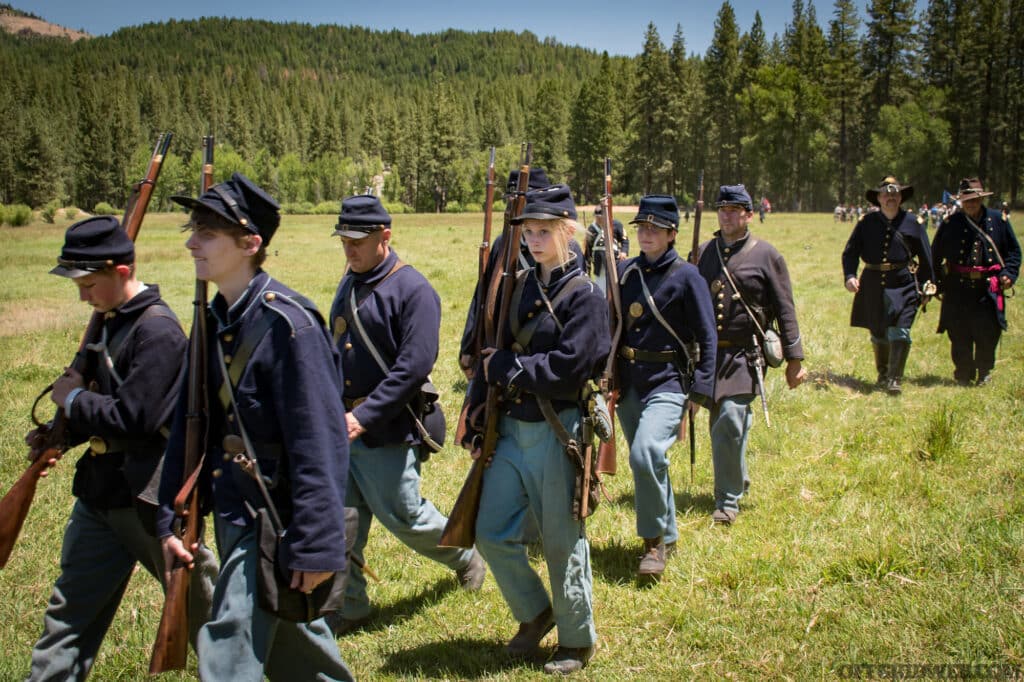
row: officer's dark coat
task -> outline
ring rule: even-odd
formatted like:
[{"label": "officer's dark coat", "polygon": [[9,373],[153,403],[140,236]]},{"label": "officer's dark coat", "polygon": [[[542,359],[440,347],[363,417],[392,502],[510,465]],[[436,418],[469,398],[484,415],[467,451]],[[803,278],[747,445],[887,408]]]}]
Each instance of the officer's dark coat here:
[{"label": "officer's dark coat", "polygon": [[[388,276],[398,261],[398,254],[393,250],[378,266],[364,273],[348,272],[339,284],[331,310],[330,317],[334,338],[343,360],[344,394],[345,400],[366,399],[351,411],[366,431],[361,438],[368,447],[402,443],[419,444],[421,439],[406,405],[418,397],[420,389],[432,369],[438,354],[441,313],[439,297],[425,277],[407,264]],[[347,292],[343,302],[339,295],[354,288],[359,308],[359,319],[390,371],[384,373],[345,316],[349,304]]]},{"label": "officer's dark coat", "polygon": [[[707,286],[696,267],[680,258],[674,248],[670,248],[652,264],[643,253],[635,258],[619,263],[620,289],[624,323],[622,346],[649,351],[675,351],[685,366],[684,350],[651,312],[637,269],[642,273],[655,305],[678,337],[686,344],[697,342],[700,356],[691,359],[695,364],[692,385],[688,389],[690,400],[709,406],[713,394],[717,335],[711,300]],[[644,403],[652,395],[663,392],[684,393],[679,371],[672,363],[631,360],[619,357],[619,381],[623,392],[633,386]],[[630,313],[640,311],[639,317]]]},{"label": "officer's dark coat", "polygon": [[[716,375],[714,398],[716,404],[726,397],[758,393],[752,349],[756,327],[741,302],[733,298],[733,290],[724,273],[715,246],[717,242],[731,275],[741,289],[744,299],[758,316],[761,324],[773,319],[777,321],[785,359],[803,359],[803,352],[788,269],[782,256],[773,246],[749,234],[728,247],[719,232],[715,232],[715,239],[700,245],[698,269],[711,288],[719,345],[716,357]],[[739,258],[735,266],[729,262]]]},{"label": "officer's dark coat", "polygon": [[[348,445],[337,356],[327,330],[312,303],[260,270],[241,298],[229,309],[220,293],[213,299],[208,323],[209,345],[208,361],[210,426],[200,491],[208,509],[211,496],[215,513],[236,526],[253,523],[243,503],[264,506],[256,485],[237,464],[223,457],[222,439],[226,433],[237,433],[236,423],[240,418],[252,442],[263,475],[273,481],[271,495],[286,527],[283,564],[292,571],[342,571],[346,568],[343,514],[348,471]],[[182,481],[187,390],[183,390],[168,446],[160,492],[159,535],[168,536],[173,518],[172,503]],[[216,340],[220,341],[227,365],[248,344],[255,344],[235,390],[238,412],[224,408],[218,393],[222,378]]]},{"label": "officer's dark coat", "polygon": [[[123,381],[119,387],[98,352],[89,350],[87,380],[96,379],[99,391],[80,392],[73,402],[68,421],[72,445],[83,442],[91,436],[98,436],[108,441],[108,452],[94,456],[90,450],[77,462],[73,493],[94,508],[106,509],[132,506],[133,500],[145,490],[160,463],[166,440],[158,431],[171,419],[184,370],[187,340],[177,319],[162,300],[157,285],[150,285],[121,306],[107,313],[103,322],[109,344],[122,337],[123,341],[115,350],[114,370]],[[140,319],[151,306],[158,307]],[[148,502],[156,502],[150,493]]]},{"label": "officer's dark coat", "polygon": [[[1005,274],[1014,283],[1019,275],[1021,260],[1021,248],[1010,223],[1002,218],[999,211],[985,208],[982,220],[978,224],[994,242],[1005,263],[1005,268],[999,268],[999,261],[988,242],[968,223],[966,215],[959,210],[939,225],[932,247],[932,257],[937,271],[939,291],[943,298],[938,329],[940,333],[969,319],[968,312],[980,306],[990,310],[1003,330],[1007,328],[1005,311],[996,304],[1002,295],[993,279]],[[952,265],[973,267],[996,268],[983,279],[967,279],[950,270]]]},{"label": "officer's dark coat", "polygon": [[[509,312],[517,316],[520,324],[525,325],[540,314],[541,319],[528,345],[520,351],[504,349],[495,352],[489,364],[489,383],[504,390],[502,413],[523,421],[536,422],[545,420],[534,396],[542,396],[551,400],[556,411],[577,405],[579,392],[589,379],[596,378],[602,371],[610,349],[610,338],[606,299],[583,274],[573,260],[567,267],[553,269],[548,287],[541,284],[536,267],[521,273],[523,288],[518,309]],[[485,402],[487,386],[482,369],[475,376],[469,387],[470,415]],[[567,295],[554,306],[554,312],[563,327],[560,331],[543,303],[541,290],[553,303],[562,290],[575,278],[582,278]],[[480,424],[470,424],[467,441],[479,430]],[[506,338],[513,338],[510,323]]]},{"label": "officer's dark coat", "polygon": [[[470,355],[474,352],[476,316],[478,307],[477,289],[474,289],[460,346],[460,356]],[[492,244],[485,272],[485,281],[489,282],[494,269],[498,266],[497,261],[502,242],[502,235],[499,235]],[[516,268],[517,272],[523,269],[534,267],[535,261],[524,241],[522,241]],[[586,271],[586,265],[583,251],[576,239],[570,239],[569,244],[569,250],[576,256],[576,264],[582,273]]]},{"label": "officer's dark coat", "polygon": [[[860,287],[854,298],[851,316],[851,326],[866,328],[876,337],[885,338],[887,327],[911,328],[920,300],[919,287],[928,281],[934,281],[930,245],[921,220],[910,212],[901,209],[892,222],[880,211],[869,212],[855,226],[842,255],[844,278],[856,277],[860,260],[869,265],[909,263],[913,258],[917,263],[916,279],[909,266],[887,271],[865,268],[859,276]],[[888,299],[892,312],[887,316],[883,298]]]}]

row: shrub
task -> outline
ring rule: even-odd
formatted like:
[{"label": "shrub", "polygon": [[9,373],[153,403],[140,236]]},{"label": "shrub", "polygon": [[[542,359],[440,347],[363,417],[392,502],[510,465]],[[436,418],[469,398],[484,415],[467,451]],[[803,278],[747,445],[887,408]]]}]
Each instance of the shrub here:
[{"label": "shrub", "polygon": [[297,215],[295,214],[305,215],[313,213],[313,203],[305,201],[301,201],[299,202],[290,202],[282,204],[282,213],[290,215]]},{"label": "shrub", "polygon": [[97,203],[92,212],[96,215],[116,215],[117,211],[115,208],[105,201],[100,201],[102,202]]},{"label": "shrub", "polygon": [[340,213],[340,201],[324,201],[315,205],[312,210],[313,214],[324,215],[330,215]]},{"label": "shrub", "polygon": [[401,202],[382,202],[384,207],[388,212],[388,213],[393,215],[398,214],[411,213],[415,212],[413,208]]},{"label": "shrub", "polygon": [[64,212],[67,219],[72,221],[75,220],[78,214],[78,210],[73,207],[67,207]]},{"label": "shrub", "polygon": [[56,215],[59,208],[59,204],[56,200],[52,200],[45,205],[40,211],[40,216],[45,223],[54,224]]},{"label": "shrub", "polygon": [[8,205],[4,212],[4,217],[3,222],[14,227],[24,226],[30,223],[33,217],[32,210],[29,206],[21,204]]}]

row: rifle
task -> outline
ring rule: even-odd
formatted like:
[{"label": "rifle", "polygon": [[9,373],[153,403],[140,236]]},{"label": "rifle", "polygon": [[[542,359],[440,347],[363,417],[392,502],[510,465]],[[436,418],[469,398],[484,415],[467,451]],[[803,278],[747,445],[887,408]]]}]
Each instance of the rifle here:
[{"label": "rifle", "polygon": [[619,392],[617,372],[617,355],[623,331],[623,320],[620,291],[617,268],[614,252],[614,238],[612,209],[611,160],[607,157],[604,163],[605,179],[605,193],[602,199],[604,218],[604,251],[606,286],[606,293],[609,309],[610,330],[612,334],[611,349],[599,385],[600,389],[606,400],[610,421],[610,434],[607,440],[603,440],[599,446],[597,470],[599,474],[616,475],[616,446],[614,418]]},{"label": "rifle", "polygon": [[[700,169],[698,177],[698,191],[694,217],[694,225],[689,262],[696,266],[698,262],[698,254],[700,243],[700,227],[704,203],[703,196],[704,191],[703,174],[703,169]],[[680,425],[679,440],[683,439],[685,427],[688,423],[689,452],[690,456],[690,483],[693,484],[695,461],[695,426],[693,422],[693,417],[690,413],[690,404],[688,400],[684,405],[682,419]]]},{"label": "rifle", "polygon": [[[39,478],[45,474],[52,461],[60,459],[68,448],[68,424],[63,408],[58,407],[51,422],[45,424],[36,418],[36,409],[41,399],[53,389],[52,383],[39,394],[33,404],[31,418],[40,437],[29,453],[31,463],[0,501],[0,570],[6,565],[33,501]],[[159,136],[144,177],[133,185],[121,225],[131,240],[135,241],[174,133],[166,132]],[[84,374],[86,369],[87,346],[98,342],[102,333],[104,313],[94,312],[88,324],[70,368]]]},{"label": "rifle", "polygon": [[[495,267],[488,287],[484,317],[485,342],[487,347],[502,348],[508,344],[506,331],[520,250],[521,228],[510,220],[522,212],[529,183],[530,167],[532,159],[532,143],[527,143],[519,175],[516,194],[506,209],[501,246],[498,257],[501,268]],[[438,546],[471,548],[475,540],[475,525],[479,507],[486,461],[495,453],[498,437],[499,400],[502,389],[488,385],[485,407],[485,427],[480,455],[474,462],[453,507]],[[496,326],[493,321],[495,307],[498,311]],[[500,300],[497,298],[500,288]]]},{"label": "rifle", "polygon": [[[200,537],[200,516],[198,495],[195,488],[205,455],[205,441],[208,411],[206,350],[207,346],[207,309],[208,285],[206,281],[197,278],[195,282],[194,313],[189,346],[189,377],[185,428],[184,465],[182,486],[174,501],[175,513],[179,520],[174,531],[189,552]],[[176,560],[169,570],[169,578],[165,587],[165,600],[151,656],[149,673],[153,675],[172,670],[184,670],[187,660],[188,634],[187,606],[191,567]],[[201,195],[213,185],[214,136],[206,135],[202,141],[204,158],[201,174]]]},{"label": "rifle", "polygon": [[[475,299],[474,324],[472,350],[469,367],[473,367],[479,357],[485,333],[484,328],[487,287],[487,267],[490,256],[490,242],[492,227],[492,211],[495,189],[495,147],[491,146],[487,173],[485,198],[483,236],[478,255],[478,278]],[[460,444],[467,430],[468,402],[461,410],[454,441]]]}]

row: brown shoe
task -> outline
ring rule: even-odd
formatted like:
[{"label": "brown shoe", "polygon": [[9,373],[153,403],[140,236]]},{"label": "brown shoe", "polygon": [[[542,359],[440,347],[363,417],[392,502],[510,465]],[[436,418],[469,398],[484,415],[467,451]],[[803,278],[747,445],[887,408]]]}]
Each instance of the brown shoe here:
[{"label": "brown shoe", "polygon": [[644,538],[644,553],[639,562],[638,573],[639,577],[660,577],[665,570],[666,562],[666,546],[661,536],[654,538]]},{"label": "brown shoe", "polygon": [[456,570],[456,576],[462,589],[468,592],[474,592],[480,590],[485,579],[487,571],[486,565],[478,551],[474,548],[469,562],[465,567]]},{"label": "brown shoe", "polygon": [[515,658],[526,658],[535,654],[542,639],[554,626],[553,611],[549,605],[539,615],[529,622],[521,623],[517,633],[506,646],[505,650],[508,655]]},{"label": "brown shoe", "polygon": [[556,651],[552,660],[545,664],[543,669],[545,673],[553,675],[567,675],[585,668],[593,654],[593,647],[574,648],[559,646]]},{"label": "brown shoe", "polygon": [[728,525],[735,521],[737,514],[736,510],[726,509],[716,509],[712,514],[712,521],[717,524]]}]

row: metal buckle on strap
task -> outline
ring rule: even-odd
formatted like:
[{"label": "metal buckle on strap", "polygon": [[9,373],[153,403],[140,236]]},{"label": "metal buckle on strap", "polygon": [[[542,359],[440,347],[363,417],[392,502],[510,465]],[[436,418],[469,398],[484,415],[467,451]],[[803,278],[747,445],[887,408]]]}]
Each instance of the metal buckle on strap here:
[{"label": "metal buckle on strap", "polygon": [[622,346],[619,351],[619,355],[627,360],[631,360],[635,359],[635,349],[631,347],[627,346]]},{"label": "metal buckle on strap", "polygon": [[90,451],[93,456],[105,454],[108,452],[108,444],[106,440],[99,436],[90,436],[88,440]]}]

